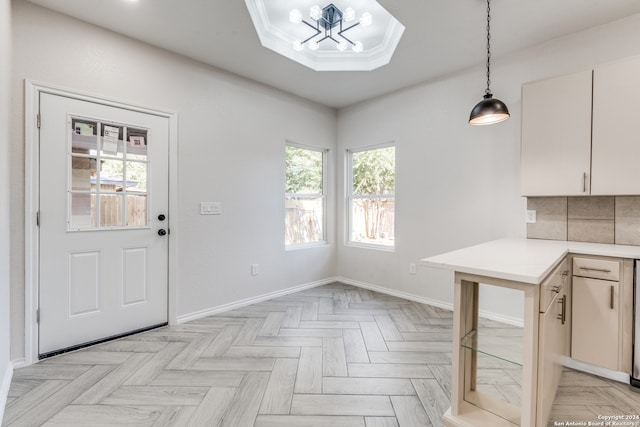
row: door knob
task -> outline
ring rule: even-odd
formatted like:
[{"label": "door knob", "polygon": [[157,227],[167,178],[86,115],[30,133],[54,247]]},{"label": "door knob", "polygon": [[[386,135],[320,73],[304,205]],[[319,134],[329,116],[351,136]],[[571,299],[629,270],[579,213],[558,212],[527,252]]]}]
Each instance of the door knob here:
[{"label": "door knob", "polygon": [[167,231],[163,229],[159,229],[158,231],[158,235],[163,236],[165,236],[167,233]]},{"label": "door knob", "polygon": [[164,221],[166,218],[167,217],[163,214],[159,214],[161,215],[157,215],[159,216],[157,217],[159,221]]}]

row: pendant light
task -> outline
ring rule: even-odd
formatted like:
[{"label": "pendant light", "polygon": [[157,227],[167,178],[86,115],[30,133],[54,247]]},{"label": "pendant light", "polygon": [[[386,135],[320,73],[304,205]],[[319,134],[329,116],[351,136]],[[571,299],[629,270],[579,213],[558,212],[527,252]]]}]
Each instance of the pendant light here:
[{"label": "pendant light", "polygon": [[500,100],[493,98],[490,88],[490,60],[491,56],[490,49],[490,0],[487,0],[487,61],[486,65],[487,71],[487,87],[482,101],[475,105],[471,112],[469,120],[469,124],[474,125],[487,125],[501,122],[508,119],[510,116],[507,106]]}]

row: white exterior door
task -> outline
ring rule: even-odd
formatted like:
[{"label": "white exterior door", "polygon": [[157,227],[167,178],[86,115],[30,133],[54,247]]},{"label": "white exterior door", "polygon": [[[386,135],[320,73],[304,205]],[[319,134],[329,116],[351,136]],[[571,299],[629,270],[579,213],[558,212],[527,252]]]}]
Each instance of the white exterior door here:
[{"label": "white exterior door", "polygon": [[39,355],[46,356],[67,349],[134,331],[166,323],[168,318],[168,158],[169,118],[52,94],[40,93],[40,126],[39,291]]}]

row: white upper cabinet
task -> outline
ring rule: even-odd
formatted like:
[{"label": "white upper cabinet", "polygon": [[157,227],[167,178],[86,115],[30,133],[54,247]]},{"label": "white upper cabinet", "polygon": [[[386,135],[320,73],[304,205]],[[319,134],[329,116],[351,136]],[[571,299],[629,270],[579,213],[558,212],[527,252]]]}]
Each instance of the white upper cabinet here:
[{"label": "white upper cabinet", "polygon": [[640,57],[634,57],[626,60],[600,66],[594,69],[592,155],[592,172],[591,195],[640,195]]},{"label": "white upper cabinet", "polygon": [[638,100],[640,96],[640,56],[601,66],[587,71],[525,84],[522,89],[522,118],[521,175],[522,195],[527,196],[625,195],[640,195],[640,125]]},{"label": "white upper cabinet", "polygon": [[589,194],[589,186],[591,155],[591,116],[592,94],[592,71],[583,72],[524,84],[522,88],[522,134],[521,157],[521,184],[522,194],[526,196],[561,196]]}]

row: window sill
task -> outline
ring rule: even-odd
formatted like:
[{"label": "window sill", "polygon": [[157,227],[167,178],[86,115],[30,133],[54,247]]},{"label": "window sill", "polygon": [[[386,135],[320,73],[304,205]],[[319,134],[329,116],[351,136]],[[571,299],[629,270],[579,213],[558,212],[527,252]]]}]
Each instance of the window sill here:
[{"label": "window sill", "polygon": [[322,242],[317,242],[305,244],[287,245],[285,245],[285,251],[293,251],[305,249],[309,249],[329,246],[329,243],[326,241],[320,241]]},{"label": "window sill", "polygon": [[386,252],[395,252],[395,246],[391,246],[371,244],[354,242],[346,242],[345,245],[346,246],[350,247],[366,249],[375,250]]}]

